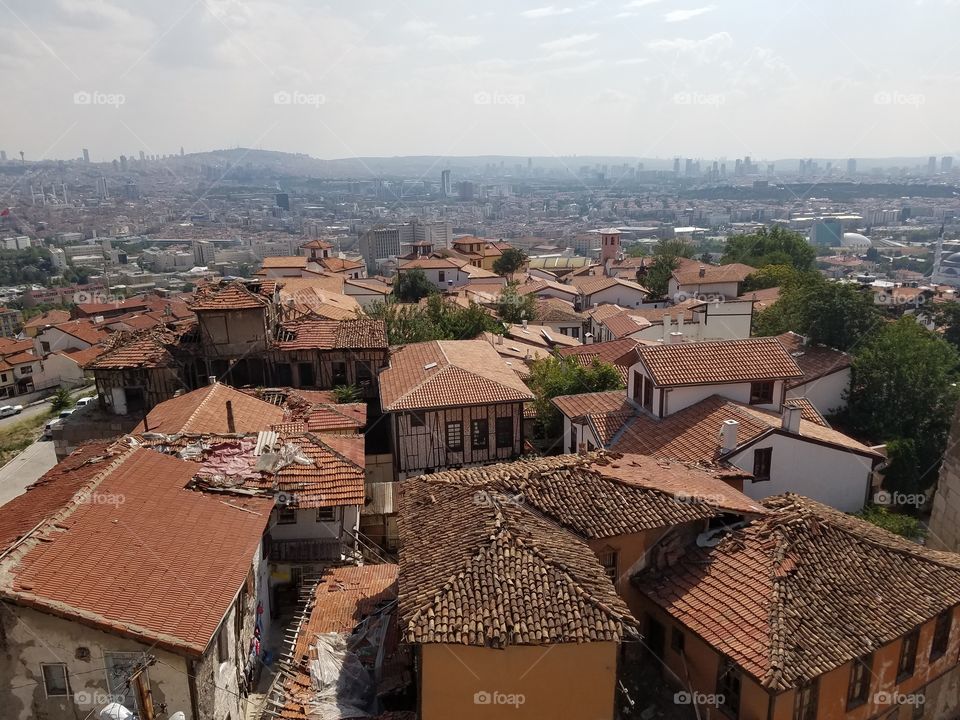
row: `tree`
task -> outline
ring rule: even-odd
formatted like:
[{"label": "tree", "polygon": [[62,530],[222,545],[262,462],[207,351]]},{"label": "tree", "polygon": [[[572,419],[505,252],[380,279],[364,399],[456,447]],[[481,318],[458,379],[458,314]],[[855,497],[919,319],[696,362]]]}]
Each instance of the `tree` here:
[{"label": "tree", "polygon": [[402,305],[393,302],[372,304],[367,310],[367,316],[384,320],[390,344],[405,344],[435,340],[473,339],[484,332],[503,334],[503,325],[483,307],[472,302],[465,308],[434,293],[429,296],[425,303],[416,306]]},{"label": "tree", "polygon": [[437,291],[421,268],[414,268],[398,274],[393,287],[393,293],[400,302],[413,303]]},{"label": "tree", "polygon": [[756,290],[786,286],[799,280],[798,271],[791,265],[768,265],[758,269],[747,277],[742,284],[742,293],[752,292]]},{"label": "tree", "polygon": [[762,228],[755,233],[732,237],[727,240],[726,248],[721,261],[723,264],[742,263],[756,267],[771,265],[790,265],[801,272],[814,268],[816,252],[803,235],[775,225],[772,229]]},{"label": "tree", "polygon": [[493,263],[493,271],[502,276],[514,273],[521,268],[527,261],[527,255],[521,250],[512,247],[504,250],[500,257]]},{"label": "tree", "polygon": [[960,302],[949,302],[933,306],[929,306],[922,311],[921,315],[935,324],[937,328],[941,330],[943,338],[960,350]]},{"label": "tree", "polygon": [[360,389],[354,385],[340,385],[333,388],[332,392],[334,399],[337,404],[354,403],[361,401]]},{"label": "tree", "polygon": [[893,533],[900,535],[914,541],[921,539],[927,534],[926,529],[918,519],[910,516],[893,512],[886,507],[875,505],[869,505],[856,515],[864,520]]},{"label": "tree", "polygon": [[68,389],[61,387],[51,396],[51,410],[56,413],[69,408],[73,406],[74,402]]},{"label": "tree", "polygon": [[915,318],[908,316],[887,324],[872,334],[853,360],[847,408],[842,419],[851,431],[879,441],[891,442],[890,472],[887,478],[891,489],[906,492],[921,492],[933,484],[948,437],[951,418],[959,393],[955,384],[960,356],[952,346],[917,323]]},{"label": "tree", "polygon": [[506,323],[519,323],[525,320],[534,320],[536,313],[534,296],[530,294],[522,295],[517,292],[518,283],[510,282],[503,290],[498,297],[497,306],[497,315]]},{"label": "tree", "polygon": [[846,351],[854,347],[882,322],[882,316],[874,304],[872,296],[854,285],[832,282],[815,273],[804,273],[782,287],[778,301],[754,316],[754,335],[759,336],[775,335],[788,331],[793,331],[806,336],[813,342]]},{"label": "tree", "polygon": [[667,295],[669,288],[669,281],[673,271],[678,267],[681,258],[688,258],[692,256],[693,250],[689,244],[682,240],[671,239],[667,240],[660,240],[654,248],[654,260],[642,278],[642,285],[649,290],[653,298],[661,298]]},{"label": "tree", "polygon": [[533,361],[528,382],[535,395],[534,405],[536,410],[535,428],[540,438],[558,438],[562,432],[562,416],[550,401],[558,396],[622,389],[624,386],[619,372],[613,365],[595,360],[588,367],[584,367],[572,356],[552,356]]}]

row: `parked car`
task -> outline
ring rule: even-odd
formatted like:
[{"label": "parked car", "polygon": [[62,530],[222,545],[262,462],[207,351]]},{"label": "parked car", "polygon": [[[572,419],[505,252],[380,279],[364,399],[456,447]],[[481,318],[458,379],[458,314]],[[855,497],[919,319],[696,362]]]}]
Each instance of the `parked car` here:
[{"label": "parked car", "polygon": [[63,424],[63,420],[59,418],[55,419],[51,420],[45,425],[43,434],[41,438],[47,440],[52,439],[52,433],[55,428]]},{"label": "parked car", "polygon": [[72,408],[70,409],[66,409],[61,411],[58,416],[59,419],[64,419],[68,417],[74,413],[76,409]]},{"label": "parked car", "polygon": [[0,418],[4,418],[12,416],[21,413],[23,409],[23,405],[19,405],[13,406],[8,405],[0,407]]},{"label": "parked car", "polygon": [[76,405],[77,409],[81,408],[86,407],[97,402],[99,396],[95,395],[90,397],[84,397],[77,400]]}]

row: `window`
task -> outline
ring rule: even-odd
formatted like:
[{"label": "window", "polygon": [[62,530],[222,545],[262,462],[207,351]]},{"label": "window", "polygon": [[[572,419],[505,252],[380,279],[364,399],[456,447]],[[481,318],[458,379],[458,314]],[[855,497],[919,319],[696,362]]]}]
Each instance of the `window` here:
[{"label": "window", "polygon": [[636,402],[642,402],[643,376],[640,372],[634,370],[633,397]]},{"label": "window", "polygon": [[357,385],[361,387],[361,388],[370,386],[372,378],[372,374],[371,369],[365,361],[359,361],[356,367],[356,373]]},{"label": "window", "polygon": [[463,426],[462,422],[446,422],[446,445],[448,450],[459,452],[463,450]]},{"label": "window", "polygon": [[849,710],[862,704],[866,701],[869,695],[872,663],[872,655],[867,655],[853,661],[848,689],[847,709]]},{"label": "window", "polygon": [[615,583],[619,577],[618,568],[618,551],[611,549],[601,551],[598,555],[601,564],[610,580]]},{"label": "window", "polygon": [[751,383],[750,404],[769,404],[773,402],[773,396],[774,384],[771,380]]},{"label": "window", "polygon": [[438,272],[438,278],[440,283],[446,282],[445,281],[445,272],[441,270],[441,271]]},{"label": "window", "polygon": [[278,507],[277,510],[278,520],[278,524],[282,525],[285,524],[296,524],[296,509],[292,507]]},{"label": "window", "polygon": [[916,628],[903,638],[898,666],[897,681],[898,683],[910,677],[914,674],[919,636],[919,628]]},{"label": "window", "polygon": [[299,387],[309,387],[314,385],[314,368],[312,363],[298,363],[299,383]]},{"label": "window", "polygon": [[795,705],[794,720],[815,720],[817,716],[819,689],[819,678],[814,678],[812,681],[798,688],[795,698]]},{"label": "window", "polygon": [[754,451],[754,468],[753,473],[754,477],[754,481],[769,481],[771,476],[772,448],[762,448]]},{"label": "window", "polygon": [[937,617],[931,646],[930,659],[935,660],[945,655],[948,647],[951,630],[952,620],[952,609],[942,613]]},{"label": "window", "polygon": [[570,453],[576,453],[578,449],[578,433],[577,426],[571,423],[569,443],[570,443],[569,450]]},{"label": "window", "polygon": [[474,448],[487,448],[489,443],[488,432],[488,421],[484,419],[480,420],[471,420],[471,443]]},{"label": "window", "polygon": [[25,375],[32,374],[33,372],[33,367],[30,365],[25,365],[20,368],[21,375]]},{"label": "window", "polygon": [[411,428],[417,428],[424,427],[425,421],[423,414],[418,412],[410,413],[410,424]]},{"label": "window", "polygon": [[225,625],[219,633],[217,639],[217,652],[218,662],[222,663],[229,661],[229,642],[227,628]]},{"label": "window", "polygon": [[741,690],[741,673],[729,659],[724,658],[720,665],[717,684],[717,691],[721,703],[720,707],[725,713],[734,718],[738,717],[739,713]]},{"label": "window", "polygon": [[679,654],[683,654],[685,645],[685,637],[682,630],[674,626],[671,631],[671,640],[670,644],[673,651]]},{"label": "window", "polygon": [[653,395],[654,385],[651,379],[644,376],[643,381],[643,395],[642,404],[645,409],[652,412],[653,400]]},{"label": "window", "polygon": [[316,522],[332,522],[336,520],[336,513],[334,507],[317,508]]},{"label": "window", "polygon": [[514,427],[513,416],[509,417],[497,417],[495,423],[495,430],[496,448],[502,448],[512,447],[514,443],[513,431]]},{"label": "window", "polygon": [[342,385],[347,383],[347,367],[345,362],[339,361],[332,362],[332,379],[334,385]]},{"label": "window", "polygon": [[61,663],[55,663],[51,664],[41,664],[42,676],[47,697],[66,696],[70,694],[67,676],[67,669],[65,664]]}]

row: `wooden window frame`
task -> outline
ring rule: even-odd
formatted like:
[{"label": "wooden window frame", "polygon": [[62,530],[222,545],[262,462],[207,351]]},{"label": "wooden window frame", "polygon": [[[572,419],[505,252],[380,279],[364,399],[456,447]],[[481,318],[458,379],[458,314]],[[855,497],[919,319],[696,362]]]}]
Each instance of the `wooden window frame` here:
[{"label": "wooden window frame", "polygon": [[[463,421],[447,421],[445,427],[445,437],[447,450],[451,452],[462,452],[464,448]],[[451,443],[451,438],[456,438],[457,442]]]},{"label": "wooden window frame", "polygon": [[[297,520],[296,511],[296,507],[281,506],[277,506],[277,525],[289,525],[296,524]],[[284,519],[284,513],[292,513],[292,519]]]},{"label": "wooden window frame", "polygon": [[953,609],[951,608],[937,616],[934,627],[929,658],[932,662],[945,656],[949,647],[949,642],[953,624]]},{"label": "wooden window frame", "polygon": [[475,419],[471,421],[471,447],[479,449],[488,449],[490,444],[489,441],[489,423],[487,419]]},{"label": "wooden window frame", "polygon": [[772,404],[774,400],[775,381],[758,381],[751,383],[750,390],[750,405],[767,404]]},{"label": "wooden window frame", "polygon": [[[68,668],[66,663],[41,663],[41,676],[43,683],[46,698],[61,697],[69,697],[71,694]],[[64,692],[50,692],[48,670],[48,668],[57,668],[62,673]]]},{"label": "wooden window frame", "polygon": [[[770,481],[772,472],[772,457],[773,447],[759,448],[754,450],[754,461],[753,466],[754,482],[761,482]],[[762,472],[765,467],[766,472]]]},{"label": "wooden window frame", "polygon": [[815,677],[809,682],[797,688],[795,695],[794,720],[816,720],[818,712],[819,696],[819,677]]},{"label": "wooden window frame", "polygon": [[718,669],[717,692],[722,698],[719,708],[725,715],[738,719],[742,696],[742,675],[739,669],[732,661],[724,657],[721,661]]},{"label": "wooden window frame", "polygon": [[[513,416],[508,416],[504,417],[497,417],[495,421],[494,436],[496,449],[511,448],[515,446],[514,429],[514,420]],[[509,435],[506,431],[506,423],[509,422]]]},{"label": "wooden window frame", "polygon": [[898,665],[897,682],[900,683],[914,675],[916,668],[916,662],[918,651],[920,629],[916,628],[902,638],[901,649]]},{"label": "wooden window frame", "polygon": [[316,518],[316,522],[336,522],[337,518],[337,508],[333,505],[328,507],[323,507],[317,508]]},{"label": "wooden window frame", "polygon": [[872,653],[855,659],[851,663],[850,675],[847,693],[847,712],[866,703],[870,695],[873,658]]},{"label": "wooden window frame", "polygon": [[410,423],[410,428],[418,428],[425,427],[426,421],[424,414],[420,412],[414,411],[409,413]]}]

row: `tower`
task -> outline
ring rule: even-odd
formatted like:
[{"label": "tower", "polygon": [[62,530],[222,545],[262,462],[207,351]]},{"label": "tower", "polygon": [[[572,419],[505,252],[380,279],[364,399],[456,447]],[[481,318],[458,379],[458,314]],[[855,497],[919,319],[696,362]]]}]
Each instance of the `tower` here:
[{"label": "tower", "polygon": [[90,161],[89,150],[85,148],[82,149],[83,161],[85,163],[89,163]]},{"label": "tower", "polygon": [[598,231],[601,237],[600,254],[600,261],[604,266],[609,261],[616,260],[621,251],[620,237],[621,233],[617,228],[606,228]]}]

